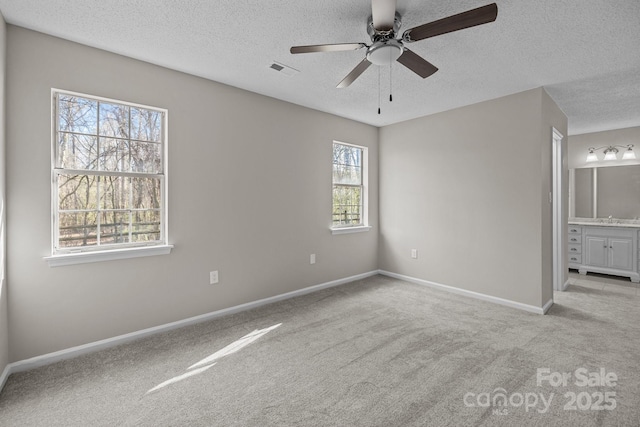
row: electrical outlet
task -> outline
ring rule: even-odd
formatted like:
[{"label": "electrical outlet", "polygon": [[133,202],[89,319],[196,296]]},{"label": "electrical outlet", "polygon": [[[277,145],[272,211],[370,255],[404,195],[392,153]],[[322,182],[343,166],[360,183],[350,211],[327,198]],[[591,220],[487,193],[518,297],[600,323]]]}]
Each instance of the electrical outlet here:
[{"label": "electrical outlet", "polygon": [[310,264],[315,264],[316,262],[316,254],[311,254],[310,257]]},{"label": "electrical outlet", "polygon": [[210,284],[217,284],[219,281],[218,272],[217,270],[215,271],[211,271],[210,274]]},{"label": "electrical outlet", "polygon": [[411,258],[416,259],[418,258],[417,249],[411,249]]}]

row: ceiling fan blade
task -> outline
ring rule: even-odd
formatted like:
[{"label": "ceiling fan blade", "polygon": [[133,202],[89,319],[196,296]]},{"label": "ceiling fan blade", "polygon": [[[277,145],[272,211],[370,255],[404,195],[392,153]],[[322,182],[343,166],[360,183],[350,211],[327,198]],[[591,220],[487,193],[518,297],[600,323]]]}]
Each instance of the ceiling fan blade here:
[{"label": "ceiling fan blade", "polygon": [[345,51],[356,50],[368,46],[363,43],[344,43],[342,44],[327,44],[319,45],[297,46],[291,47],[290,52],[292,54],[308,53],[319,52],[328,52]]},{"label": "ceiling fan blade", "polygon": [[396,0],[372,0],[372,18],[374,29],[381,31],[387,31],[393,29],[396,10]]},{"label": "ceiling fan blade", "polygon": [[438,68],[418,55],[412,51],[405,48],[404,51],[397,61],[403,65],[423,78],[428,77],[438,71]]},{"label": "ceiling fan blade", "polygon": [[420,40],[484,24],[495,21],[498,11],[497,5],[494,3],[454,15],[406,30],[402,36],[403,40],[411,42]]},{"label": "ceiling fan blade", "polygon": [[372,63],[365,58],[337,85],[337,88],[343,88],[347,87],[361,75]]}]

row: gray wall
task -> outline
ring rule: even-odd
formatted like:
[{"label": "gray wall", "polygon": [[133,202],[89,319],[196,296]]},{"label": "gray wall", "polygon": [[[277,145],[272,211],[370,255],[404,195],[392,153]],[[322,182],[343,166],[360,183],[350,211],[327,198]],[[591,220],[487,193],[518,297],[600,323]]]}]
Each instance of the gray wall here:
[{"label": "gray wall", "polygon": [[[551,124],[566,135],[566,119],[542,89],[537,89],[385,127],[380,130],[380,209],[381,227],[379,265],[381,269],[409,276],[539,307],[548,301],[552,294],[551,255],[551,209],[548,198],[551,187]],[[411,249],[418,249],[418,260],[410,257]]]},{"label": "gray wall", "polygon": [[[7,174],[9,278],[10,361],[15,361],[51,352],[377,269],[378,225],[378,129],[369,126],[13,26],[8,26],[7,49]],[[169,109],[169,212],[170,242],[176,245],[171,255],[52,268],[41,258],[50,253],[50,114],[50,91],[53,87],[160,107]],[[369,147],[370,183],[370,221],[374,228],[370,232],[333,236],[329,232],[331,213],[331,152],[333,139]],[[209,270],[220,271],[220,285],[208,285]],[[317,264],[309,265],[310,253],[317,253]]]},{"label": "gray wall", "polygon": [[6,252],[5,233],[5,168],[5,88],[6,40],[6,25],[4,19],[0,13],[0,213],[0,302],[0,374],[9,362],[9,340],[7,294],[7,285],[5,277],[5,269],[6,265],[5,256]]},{"label": "gray wall", "polygon": [[[552,298],[551,206],[547,199],[551,188],[551,125],[566,135],[566,118],[542,88],[378,129],[365,125],[13,26],[7,26],[7,175],[9,278],[9,311],[9,361],[16,361],[365,272],[381,269],[539,307]],[[42,258],[50,252],[50,89],[54,87],[169,109],[169,212],[170,242],[177,245],[171,255],[52,268]],[[370,232],[336,236],[329,234],[331,194],[331,145],[333,139],[370,147]],[[208,271],[220,270],[220,285],[208,285]],[[309,253],[317,253],[317,264],[309,265]],[[411,259],[410,250],[418,249],[418,260]],[[378,149],[380,153],[380,188],[378,184]]]}]

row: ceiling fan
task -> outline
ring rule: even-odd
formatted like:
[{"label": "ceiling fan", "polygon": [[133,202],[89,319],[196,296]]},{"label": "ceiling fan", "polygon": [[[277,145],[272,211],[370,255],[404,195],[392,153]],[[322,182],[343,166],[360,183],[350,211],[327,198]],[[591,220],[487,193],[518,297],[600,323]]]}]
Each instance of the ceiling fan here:
[{"label": "ceiling fan", "polygon": [[396,10],[396,0],[372,0],[372,15],[368,18],[367,31],[371,38],[372,44],[368,45],[364,43],[349,43],[297,46],[291,47],[290,52],[294,54],[318,52],[330,52],[356,50],[366,47],[366,57],[338,84],[336,88],[345,88],[355,81],[371,64],[380,65],[389,65],[396,60],[422,78],[428,77],[436,72],[438,68],[407,48],[405,44],[495,21],[498,12],[497,5],[494,3],[454,15],[406,30],[401,37],[395,38],[401,26],[401,16]]}]

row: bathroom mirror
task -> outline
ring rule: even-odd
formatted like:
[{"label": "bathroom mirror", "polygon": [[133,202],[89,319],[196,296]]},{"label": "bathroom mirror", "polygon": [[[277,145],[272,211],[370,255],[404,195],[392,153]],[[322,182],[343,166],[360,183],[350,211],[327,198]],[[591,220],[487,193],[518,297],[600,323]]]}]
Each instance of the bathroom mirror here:
[{"label": "bathroom mirror", "polygon": [[640,165],[626,165],[622,166],[574,169],[570,173],[570,216],[581,218],[606,218],[610,216],[620,219],[640,219]]},{"label": "bathroom mirror", "polygon": [[581,218],[594,218],[593,201],[593,168],[574,169],[574,189],[575,203],[574,201],[575,213],[573,216]]}]

